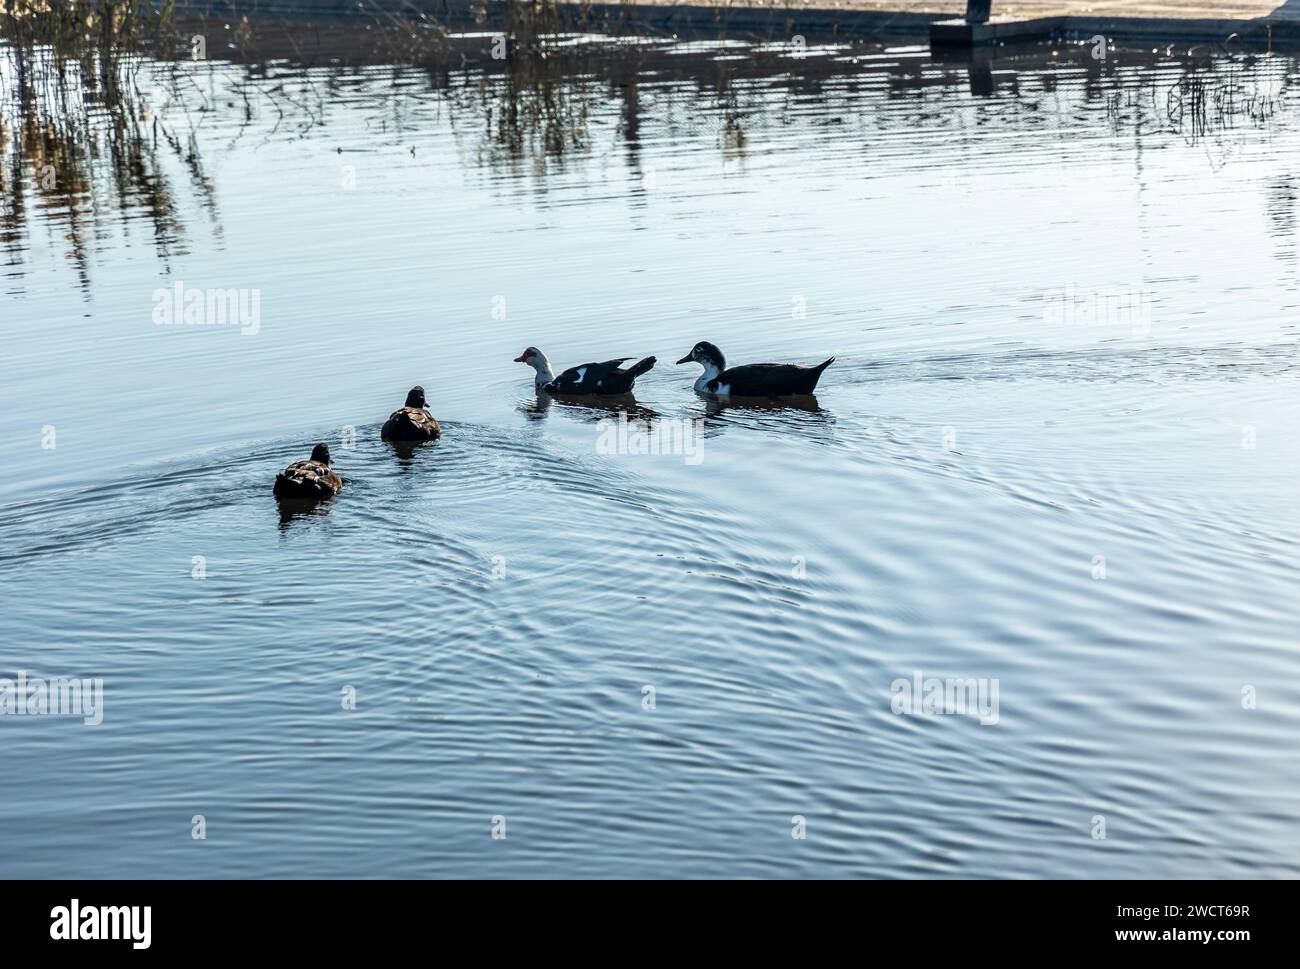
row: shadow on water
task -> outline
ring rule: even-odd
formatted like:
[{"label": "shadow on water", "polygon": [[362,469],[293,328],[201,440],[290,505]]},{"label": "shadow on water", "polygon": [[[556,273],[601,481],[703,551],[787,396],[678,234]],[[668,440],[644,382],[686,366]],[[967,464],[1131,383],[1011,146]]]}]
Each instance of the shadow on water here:
[{"label": "shadow on water", "polygon": [[430,441],[383,441],[384,446],[395,459],[398,472],[403,476],[410,475],[420,467],[420,457],[427,451],[432,451],[439,442],[435,439]]},{"label": "shadow on water", "polygon": [[822,407],[814,394],[772,399],[738,398],[724,400],[700,399],[699,417],[706,435],[712,438],[735,426],[777,432],[797,432],[803,440],[830,443],[833,438],[835,419],[832,412]]},{"label": "shadow on water", "polygon": [[801,395],[779,398],[731,398],[726,400],[708,399],[704,401],[705,414],[710,417],[721,416],[729,411],[738,413],[743,412],[769,413],[793,411],[799,411],[811,414],[821,414],[825,413],[815,395]]},{"label": "shadow on water", "polygon": [[276,499],[279,516],[279,526],[282,531],[288,528],[297,521],[324,517],[329,513],[334,501],[333,496],[319,499],[290,499],[286,498]]},{"label": "shadow on water", "polygon": [[628,420],[647,421],[657,420],[661,416],[654,409],[637,401],[634,394],[611,396],[554,395],[546,392],[538,392],[535,397],[522,400],[517,408],[518,412],[534,420],[546,419],[553,407],[558,407],[568,416],[581,421],[596,422],[617,418],[622,413]]}]

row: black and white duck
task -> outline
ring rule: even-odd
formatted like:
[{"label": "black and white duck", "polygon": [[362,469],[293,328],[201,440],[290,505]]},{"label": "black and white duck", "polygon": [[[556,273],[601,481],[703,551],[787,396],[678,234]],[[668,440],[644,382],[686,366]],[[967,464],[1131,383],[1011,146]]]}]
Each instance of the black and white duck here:
[{"label": "black and white duck", "polygon": [[383,440],[394,442],[415,442],[435,440],[440,437],[440,427],[437,420],[428,412],[424,389],[419,385],[410,390],[406,398],[405,405],[392,413],[381,429],[381,436]]},{"label": "black and white duck", "polygon": [[629,367],[623,369],[622,364],[633,358],[622,358],[598,363],[594,362],[570,368],[555,376],[547,357],[535,347],[529,347],[514,361],[527,364],[535,370],[535,390],[556,394],[591,395],[622,395],[631,393],[636,379],[654,367],[657,359],[651,355]]},{"label": "black and white duck", "polygon": [[303,499],[316,499],[337,495],[341,490],[343,483],[339,475],[332,470],[330,450],[325,443],[315,445],[309,460],[292,463],[277,475],[274,487],[274,495],[278,498]]},{"label": "black and white duck", "polygon": [[822,374],[836,358],[832,357],[815,366],[763,363],[727,368],[725,357],[718,347],[706,341],[701,341],[684,357],[677,362],[678,366],[692,361],[702,364],[704,371],[694,384],[695,391],[710,397],[751,397],[755,398],[812,395]]}]

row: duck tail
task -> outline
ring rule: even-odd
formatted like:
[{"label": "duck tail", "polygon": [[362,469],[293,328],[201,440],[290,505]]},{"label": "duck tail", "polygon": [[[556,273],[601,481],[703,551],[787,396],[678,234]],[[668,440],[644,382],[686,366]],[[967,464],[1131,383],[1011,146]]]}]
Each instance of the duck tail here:
[{"label": "duck tail", "polygon": [[627,372],[629,379],[634,379],[651,370],[656,365],[656,359],[653,355],[643,359],[628,369]]},{"label": "duck tail", "polygon": [[833,356],[822,363],[814,367],[810,368],[808,384],[805,393],[812,393],[815,389],[824,371],[837,359]]}]

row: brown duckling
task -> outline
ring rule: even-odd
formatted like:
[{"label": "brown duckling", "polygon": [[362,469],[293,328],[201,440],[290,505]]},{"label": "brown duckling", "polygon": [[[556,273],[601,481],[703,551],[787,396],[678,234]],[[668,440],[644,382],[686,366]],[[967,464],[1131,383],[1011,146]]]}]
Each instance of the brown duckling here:
[{"label": "brown duckling", "polygon": [[277,475],[273,491],[277,498],[308,499],[329,497],[339,494],[343,484],[339,475],[332,470],[330,450],[326,444],[320,443],[315,446],[309,460],[296,462]]},{"label": "brown duckling", "polygon": [[440,437],[440,426],[426,408],[425,392],[420,385],[410,389],[404,406],[393,413],[382,427],[381,436],[385,441],[406,442],[413,442],[435,440]]}]

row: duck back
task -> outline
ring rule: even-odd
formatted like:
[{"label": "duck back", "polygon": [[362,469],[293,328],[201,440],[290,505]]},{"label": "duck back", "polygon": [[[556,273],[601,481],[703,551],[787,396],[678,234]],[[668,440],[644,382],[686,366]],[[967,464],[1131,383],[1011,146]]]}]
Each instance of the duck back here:
[{"label": "duck back", "polygon": [[434,440],[440,437],[440,425],[426,409],[409,407],[403,407],[394,412],[382,427],[381,436],[386,441],[411,442]]},{"label": "duck back", "polygon": [[836,358],[832,357],[815,367],[785,364],[755,364],[738,366],[722,372],[707,385],[709,392],[726,394],[732,396],[766,397],[810,395],[814,392],[822,374]]},{"label": "duck back", "polygon": [[656,362],[654,357],[648,357],[628,368],[622,368],[622,364],[631,358],[621,358],[609,361],[588,363],[568,369],[546,385],[548,392],[564,394],[619,395],[631,393],[637,377],[652,369]]},{"label": "duck back", "polygon": [[277,476],[274,487],[274,495],[278,498],[289,498],[312,499],[337,495],[342,489],[342,479],[329,466],[319,462],[307,460],[293,463]]}]

